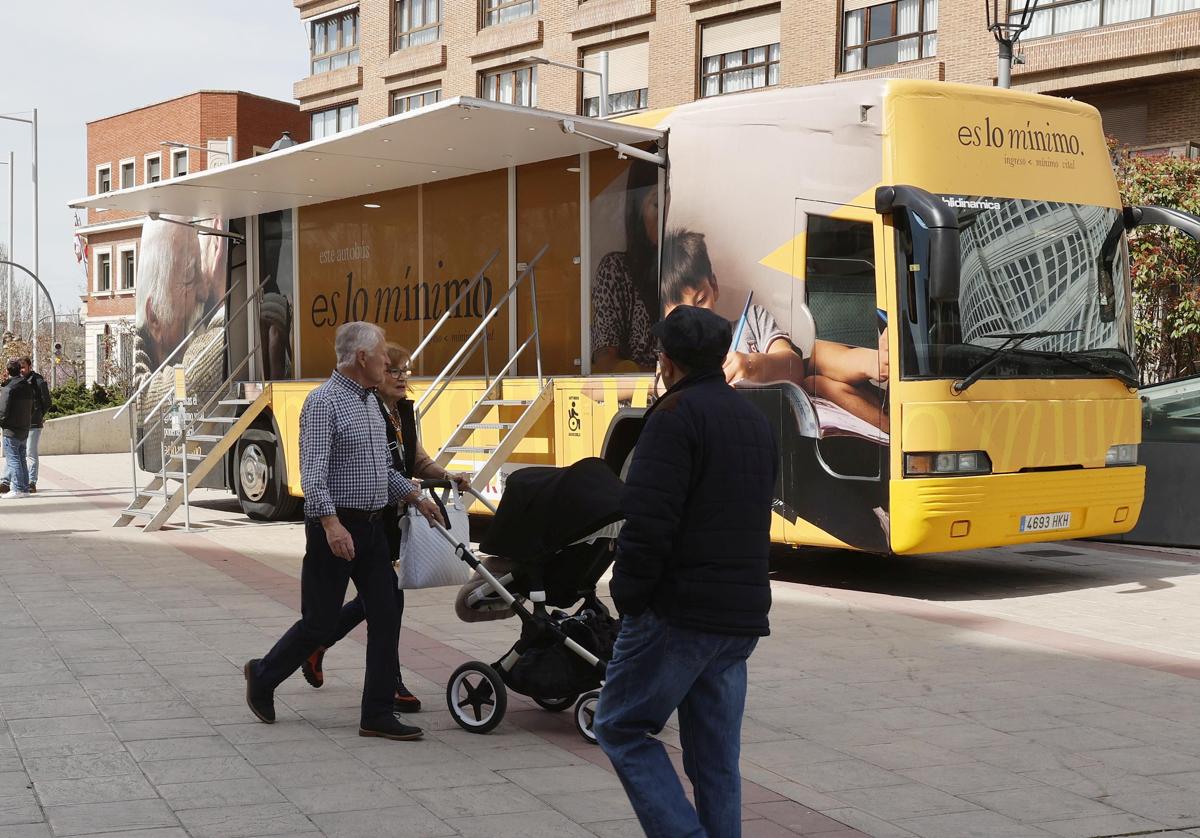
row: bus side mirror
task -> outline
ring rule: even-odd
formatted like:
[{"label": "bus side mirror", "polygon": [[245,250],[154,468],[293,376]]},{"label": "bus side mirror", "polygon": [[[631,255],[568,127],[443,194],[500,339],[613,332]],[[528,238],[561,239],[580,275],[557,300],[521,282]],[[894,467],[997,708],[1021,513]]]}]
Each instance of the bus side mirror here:
[{"label": "bus side mirror", "polygon": [[927,230],[929,237],[930,263],[928,267],[929,285],[928,295],[932,302],[946,303],[958,301],[961,268],[958,218],[954,210],[936,196],[918,187],[900,185],[878,187],[875,195],[876,213],[891,214],[900,209],[909,211],[916,222]]}]

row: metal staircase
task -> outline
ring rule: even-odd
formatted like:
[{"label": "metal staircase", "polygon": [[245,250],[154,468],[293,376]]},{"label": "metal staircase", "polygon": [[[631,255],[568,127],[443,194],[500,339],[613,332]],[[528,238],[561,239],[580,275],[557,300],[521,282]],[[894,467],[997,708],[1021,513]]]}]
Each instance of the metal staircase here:
[{"label": "metal staircase", "polygon": [[[152,374],[146,378],[113,418],[129,413],[133,488],[131,501],[112,525],[121,527],[143,519],[143,532],[156,531],[167,523],[180,506],[184,506],[186,529],[191,530],[189,495],[212,472],[270,402],[271,386],[237,380],[261,344],[254,346],[235,364],[225,360],[227,345],[222,324],[219,337],[200,349],[186,366],[171,363],[183,355],[201,328],[217,315],[238,286],[234,284]],[[199,397],[188,395],[185,400],[177,400],[176,383],[204,365],[214,363],[214,353],[229,372],[220,383],[203,389]],[[145,486],[139,487],[139,457],[149,441],[157,439],[160,450],[159,469]],[[138,399],[166,385],[166,391],[144,413],[138,410]],[[236,319],[263,290],[261,284],[237,309],[224,317],[224,325]]]},{"label": "metal staircase", "polygon": [[[537,301],[536,266],[548,249],[548,243],[527,264],[517,279],[486,313],[474,331],[416,401],[415,410],[418,424],[478,350],[482,349],[485,390],[433,457],[442,468],[454,464],[471,475],[472,483],[481,489],[493,478],[553,401],[553,381],[543,375]],[[515,307],[519,289],[527,282],[530,294],[531,332],[509,356],[502,368],[494,375],[490,373],[487,328],[508,305]],[[537,394],[531,399],[506,397],[505,386],[515,378],[518,362],[523,356],[536,364]],[[461,301],[467,297],[499,254],[496,250],[413,352],[413,362],[427,348]]]}]

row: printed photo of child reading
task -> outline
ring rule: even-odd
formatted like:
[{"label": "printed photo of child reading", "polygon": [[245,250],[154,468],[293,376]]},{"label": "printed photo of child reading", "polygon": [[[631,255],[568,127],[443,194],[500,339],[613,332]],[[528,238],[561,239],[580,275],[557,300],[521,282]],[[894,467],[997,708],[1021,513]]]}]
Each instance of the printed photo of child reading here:
[{"label": "printed photo of child reading", "polygon": [[[724,371],[731,385],[741,381],[760,383],[790,381],[802,387],[814,400],[824,428],[828,421],[845,431],[855,423],[838,421],[824,405],[832,405],[886,435],[890,429],[882,389],[888,378],[887,329],[882,330],[876,350],[817,339],[813,341],[810,356],[806,358],[791,336],[763,306],[747,304],[740,322],[734,324],[735,343],[725,360]],[[668,233],[664,240],[661,283],[664,317],[680,304],[715,309],[721,290],[711,264],[703,234],[679,228]],[[887,438],[871,434],[881,442]]]}]

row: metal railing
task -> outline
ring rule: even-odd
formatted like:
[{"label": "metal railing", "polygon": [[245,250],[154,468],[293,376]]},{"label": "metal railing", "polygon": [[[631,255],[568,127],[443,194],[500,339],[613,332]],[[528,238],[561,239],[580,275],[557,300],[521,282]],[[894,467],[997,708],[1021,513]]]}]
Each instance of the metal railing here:
[{"label": "metal railing", "polygon": [[[494,320],[501,309],[516,293],[528,277],[530,282],[532,320],[530,337],[511,355],[496,379],[504,378],[532,340],[535,349],[537,377],[540,388],[544,383],[538,315],[536,277],[536,265],[548,250],[550,244],[545,244],[538,252],[515,281],[481,319],[480,323],[416,401],[414,407],[418,421],[429,412],[453,379],[457,377],[475,352],[482,346],[484,350],[484,370],[486,389],[491,388],[491,377],[487,368],[487,327]],[[428,343],[428,336],[419,348],[423,349]]]},{"label": "metal railing", "polygon": [[[129,410],[131,448],[132,490],[133,502],[138,498],[138,455],[155,431],[163,427],[164,419],[163,407],[175,396],[173,387],[166,391],[144,414],[150,421],[142,426],[140,438],[138,432],[138,410]],[[246,282],[232,285],[218,303],[209,309],[197,324],[174,349],[157,369],[146,378],[115,416],[114,420],[127,410],[167,367],[174,357],[185,349],[196,335],[228,301],[230,296],[240,285],[248,284],[248,277]],[[262,345],[260,341],[256,346],[252,347],[238,364],[215,389],[204,406],[195,411],[195,415],[203,417],[215,399],[228,390],[229,386],[245,367]],[[260,299],[263,289],[271,279],[267,278],[257,286],[236,309],[225,315],[226,325],[244,311],[252,301]],[[204,357],[204,353],[198,353],[196,358],[184,370],[185,378]],[[159,465],[165,472],[165,462]],[[163,489],[165,493],[166,487],[164,478]],[[224,350],[228,354],[228,343]]]}]

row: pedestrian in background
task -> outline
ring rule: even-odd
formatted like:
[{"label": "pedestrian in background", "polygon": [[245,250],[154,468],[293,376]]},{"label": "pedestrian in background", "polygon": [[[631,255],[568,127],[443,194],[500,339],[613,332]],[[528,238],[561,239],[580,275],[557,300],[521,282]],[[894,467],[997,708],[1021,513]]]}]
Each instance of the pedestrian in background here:
[{"label": "pedestrian in background", "polygon": [[274,689],[296,671],[317,646],[328,646],[335,637],[348,583],[353,580],[365,612],[367,624],[366,676],[362,696],[359,735],[400,740],[420,739],[423,730],[405,723],[392,704],[398,673],[397,650],[400,622],[396,602],[396,579],[384,529],[385,509],[401,501],[416,505],[431,522],[441,518],[436,504],[392,466],[383,417],[374,390],[383,380],[388,361],[384,332],[374,324],[354,322],[340,326],[334,338],[338,366],[330,379],[308,394],[300,415],[301,482],[304,495],[306,548],[301,575],[302,616],[264,657],[244,664],[248,708],[265,724],[275,721]]},{"label": "pedestrian in background", "polygon": [[8,378],[0,389],[0,426],[4,440],[6,467],[9,477],[9,486],[0,497],[7,500],[29,497],[29,478],[26,460],[27,450],[27,440],[31,425],[34,397],[32,387],[22,375],[20,361],[14,358],[8,361],[6,367]]},{"label": "pedestrian in background", "polygon": [[[721,367],[733,341],[730,323],[710,310],[681,305],[651,329],[661,343],[660,368],[668,390],[649,411],[632,458],[623,503],[625,523],[619,537],[610,591],[623,619],[593,725],[600,745],[611,761],[649,838],[737,838],[741,833],[740,733],[747,686],[747,661],[761,636],[768,635],[770,515],[779,462],[777,444],[766,417],[727,383]],[[695,808],[690,804],[662,743],[654,738],[677,709],[685,772],[694,788]]]},{"label": "pedestrian in background", "polygon": [[45,421],[45,415],[50,411],[51,399],[49,388],[44,377],[33,369],[31,358],[27,356],[19,359],[21,366],[21,373],[32,388],[33,399],[30,430],[27,440],[27,450],[29,493],[36,493],[39,470],[39,443]]}]

